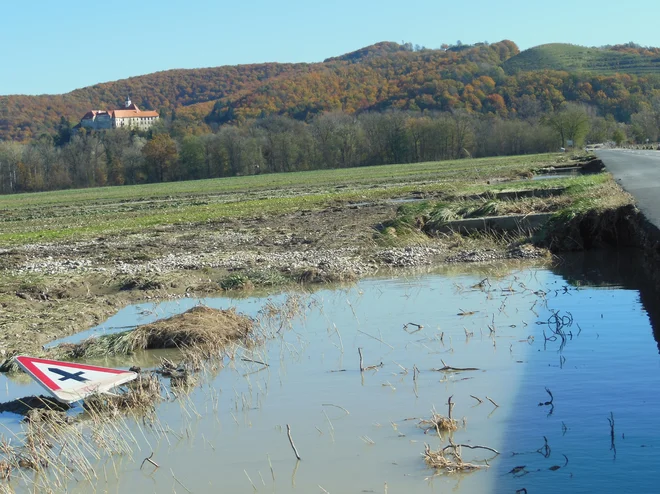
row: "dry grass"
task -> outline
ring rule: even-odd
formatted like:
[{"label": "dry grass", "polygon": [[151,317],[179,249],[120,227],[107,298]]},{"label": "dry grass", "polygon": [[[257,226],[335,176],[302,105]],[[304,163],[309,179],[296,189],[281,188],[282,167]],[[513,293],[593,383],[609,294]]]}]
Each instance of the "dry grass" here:
[{"label": "dry grass", "polygon": [[443,415],[433,411],[431,419],[423,419],[418,423],[418,427],[423,428],[426,434],[430,431],[436,431],[439,436],[443,432],[452,432],[458,430],[458,422],[454,419]]},{"label": "dry grass", "polygon": [[0,442],[0,479],[13,483],[0,484],[0,492],[14,492],[13,488],[17,486],[29,492],[66,492],[72,481],[89,484],[91,490],[98,483],[99,477],[92,463],[99,460],[104,455],[125,455],[130,458],[136,440],[129,431],[126,421],[120,420],[107,421],[107,416],[88,411],[90,420],[81,422],[54,410],[36,409],[29,412],[21,432],[9,437],[3,436]]},{"label": "dry grass", "polygon": [[156,374],[139,374],[135,380],[124,385],[126,391],[119,394],[111,394],[105,393],[92,395],[83,401],[83,406],[85,410],[94,414],[105,414],[116,415],[121,412],[130,410],[132,414],[143,414],[155,411],[155,405],[163,399],[161,392],[161,383]]},{"label": "dry grass", "polygon": [[302,296],[298,294],[290,294],[283,303],[277,303],[269,299],[259,312],[259,324],[262,331],[266,334],[272,335],[279,333],[286,328],[290,328],[293,320],[299,317],[303,318],[307,307]]},{"label": "dry grass", "polygon": [[175,348],[188,349],[192,351],[207,352],[220,350],[233,341],[244,340],[249,336],[253,328],[253,321],[246,316],[236,313],[234,309],[222,310],[201,306],[197,306],[181,314],[138,327],[133,330],[88,339],[78,344],[65,344],[59,345],[48,352],[49,357],[61,359],[75,359],[119,355],[128,355],[140,350]]},{"label": "dry grass", "polygon": [[466,472],[470,472],[484,468],[488,468],[488,465],[482,465],[466,462],[462,459],[460,446],[456,446],[447,448],[442,448],[435,451],[431,450],[429,445],[425,444],[425,448],[424,457],[425,461],[428,466],[437,470],[441,470],[447,473]]}]

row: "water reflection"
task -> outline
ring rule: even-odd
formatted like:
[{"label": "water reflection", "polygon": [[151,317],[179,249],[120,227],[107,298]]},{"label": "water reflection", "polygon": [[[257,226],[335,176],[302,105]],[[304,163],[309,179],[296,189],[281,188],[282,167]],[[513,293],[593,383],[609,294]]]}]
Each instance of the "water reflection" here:
[{"label": "water reflection", "polygon": [[637,249],[621,249],[619,250],[603,250],[571,253],[562,255],[553,268],[554,272],[563,277],[570,283],[577,286],[612,287],[618,287],[639,292],[639,298],[650,320],[654,338],[660,351],[660,306],[658,302],[659,294],[655,284],[649,275],[649,268],[643,258],[643,252]]},{"label": "water reflection", "polygon": [[[557,310],[570,312],[583,331],[562,348],[555,343],[539,349],[527,366],[513,407],[515,411],[506,426],[504,449],[509,453],[496,465],[497,481],[495,492],[510,493],[525,489],[529,492],[652,492],[657,490],[658,473],[648,467],[648,448],[660,446],[660,430],[657,410],[660,405],[660,362],[657,351],[658,335],[657,326],[658,312],[653,286],[649,281],[638,250],[615,252],[592,252],[567,256],[553,269],[562,279],[582,288],[559,300],[550,301],[545,311],[539,311],[539,322]],[[548,398],[546,387],[553,393],[552,407],[542,406]]]}]

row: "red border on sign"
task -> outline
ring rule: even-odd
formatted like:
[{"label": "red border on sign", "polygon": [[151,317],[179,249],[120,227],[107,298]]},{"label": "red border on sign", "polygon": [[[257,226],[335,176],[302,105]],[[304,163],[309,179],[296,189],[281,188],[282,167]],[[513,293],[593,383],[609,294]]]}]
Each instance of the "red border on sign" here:
[{"label": "red border on sign", "polygon": [[37,363],[51,365],[62,367],[103,372],[110,374],[119,374],[126,373],[127,371],[102,367],[67,362],[23,356],[16,357],[16,359],[40,381],[50,389],[56,391],[62,388],[58,385],[34,364]]}]

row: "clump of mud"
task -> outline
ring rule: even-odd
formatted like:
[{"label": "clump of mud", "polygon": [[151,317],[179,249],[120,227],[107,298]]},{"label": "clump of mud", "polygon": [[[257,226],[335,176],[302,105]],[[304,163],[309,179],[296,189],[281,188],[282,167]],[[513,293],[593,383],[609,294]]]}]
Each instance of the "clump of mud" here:
[{"label": "clump of mud", "polygon": [[222,310],[201,306],[196,306],[181,314],[138,327],[133,330],[88,339],[78,344],[62,344],[49,351],[49,356],[61,359],[74,359],[118,355],[127,355],[142,350],[173,348],[185,348],[206,352],[220,349],[231,342],[247,338],[253,329],[253,321],[249,317],[236,313],[234,309]]},{"label": "clump of mud", "polygon": [[139,276],[129,276],[124,278],[120,281],[119,288],[120,291],[133,290],[143,290],[141,291],[161,289],[165,287],[165,284],[160,280],[153,278],[137,275]]},{"label": "clump of mud", "polygon": [[354,272],[348,271],[343,273],[327,272],[314,268],[309,268],[293,274],[299,283],[330,283],[351,282],[356,281],[357,277]]}]

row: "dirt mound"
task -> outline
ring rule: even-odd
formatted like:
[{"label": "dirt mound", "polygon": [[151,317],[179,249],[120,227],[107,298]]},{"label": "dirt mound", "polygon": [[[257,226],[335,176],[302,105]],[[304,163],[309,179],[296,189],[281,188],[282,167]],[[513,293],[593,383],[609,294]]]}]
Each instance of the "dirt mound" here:
[{"label": "dirt mound", "polygon": [[246,316],[236,313],[234,309],[222,310],[201,306],[196,306],[181,314],[138,327],[133,330],[89,339],[77,344],[62,344],[52,349],[48,356],[60,359],[74,359],[113,355],[126,355],[141,350],[172,348],[184,348],[203,351],[219,349],[232,341],[245,339],[253,329],[253,321]]}]

